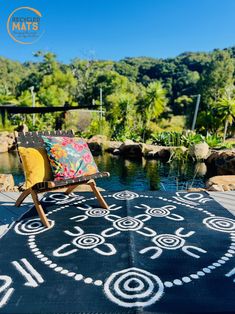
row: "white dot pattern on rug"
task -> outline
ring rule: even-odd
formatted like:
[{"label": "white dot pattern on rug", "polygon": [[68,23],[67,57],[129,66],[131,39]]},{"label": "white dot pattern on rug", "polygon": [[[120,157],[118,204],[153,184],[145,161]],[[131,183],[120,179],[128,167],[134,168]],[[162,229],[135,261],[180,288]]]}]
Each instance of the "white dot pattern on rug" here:
[{"label": "white dot pattern on rug", "polygon": [[186,277],[182,277],[182,281],[186,283],[192,282],[191,281],[190,277],[184,276]]},{"label": "white dot pattern on rug", "polygon": [[69,271],[67,269],[63,269],[59,272],[62,274],[67,274]]},{"label": "white dot pattern on rug", "polygon": [[[164,287],[169,288],[176,286],[180,286],[184,284],[191,283],[193,280],[197,280],[207,275],[210,275],[216,268],[220,267],[232,258],[235,254],[235,232],[230,232],[231,240],[231,244],[225,254],[216,261],[210,265],[206,266],[194,273],[183,277],[174,279],[171,281],[164,281]],[[86,277],[81,274],[77,274],[61,267],[54,263],[40,251],[35,242],[35,235],[28,235],[28,245],[33,254],[42,262],[56,272],[57,272],[72,278],[77,281],[82,281],[87,284],[93,284],[97,286],[103,286],[103,281],[98,279],[96,280],[90,277]],[[215,215],[204,209],[193,205],[170,199],[163,197],[155,197],[165,202],[176,204],[189,208],[195,209],[201,213],[206,215],[210,217],[215,217]],[[46,214],[48,216],[54,213],[64,209],[71,205],[64,205],[52,210]],[[89,198],[80,200],[73,204],[82,204],[88,201],[97,199],[94,196]],[[139,197],[146,198],[155,198],[151,196],[140,194]],[[114,196],[110,194],[103,196],[106,198]]]},{"label": "white dot pattern on rug", "polygon": [[103,285],[103,282],[100,280],[96,280],[95,282],[94,280],[94,285],[101,286]]},{"label": "white dot pattern on rug", "polygon": [[88,284],[89,284],[93,282],[92,278],[88,277],[84,279],[84,282]]},{"label": "white dot pattern on rug", "polygon": [[209,212],[209,211],[202,209],[204,208],[194,206],[189,204],[184,204],[186,203],[176,201],[169,199],[161,197],[156,197],[159,199],[167,202],[176,204],[181,205],[186,207],[195,209],[211,217],[215,217],[215,215],[214,214]]},{"label": "white dot pattern on rug", "polygon": [[79,281],[83,279],[83,275],[79,274],[78,274],[75,276],[75,280]]},{"label": "white dot pattern on rug", "polygon": [[167,282],[164,282],[164,286],[168,288],[169,288],[173,287],[173,283],[169,281],[165,281]]},{"label": "white dot pattern on rug", "polygon": [[85,277],[81,274],[77,274],[74,272],[69,272],[69,270],[62,268],[64,267],[59,266],[55,263],[54,263],[40,251],[35,242],[35,237],[33,236],[29,236],[28,239],[28,243],[29,247],[34,255],[42,262],[47,266],[57,272],[72,278],[73,276],[76,281],[84,280],[82,281],[87,284],[91,284],[93,283],[94,285],[101,286],[103,285],[103,281],[99,280],[95,280],[90,277]]},{"label": "white dot pattern on rug", "polygon": [[183,284],[181,280],[180,279],[176,279],[172,282],[176,285],[182,285]]},{"label": "white dot pattern on rug", "polygon": [[[188,283],[192,280],[190,279],[195,279],[195,280],[200,278],[211,273],[211,271],[216,269],[216,268],[220,267],[228,261],[235,255],[235,250],[234,253],[226,253],[215,262],[208,266],[203,268],[196,273],[194,274],[190,274],[190,278],[186,276],[181,278],[181,280],[177,279],[173,280],[172,282],[168,281],[167,280],[164,284],[166,288],[170,288],[174,286],[175,285],[180,285],[179,281],[180,282],[182,279],[182,283],[180,284],[187,283]],[[232,252],[231,251],[229,248],[228,251]]]}]

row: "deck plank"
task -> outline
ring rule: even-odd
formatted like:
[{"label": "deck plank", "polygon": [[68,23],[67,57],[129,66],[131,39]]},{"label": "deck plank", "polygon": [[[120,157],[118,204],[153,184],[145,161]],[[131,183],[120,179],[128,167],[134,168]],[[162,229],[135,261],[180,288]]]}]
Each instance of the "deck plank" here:
[{"label": "deck plank", "polygon": [[235,216],[235,191],[229,191],[225,192],[209,192],[210,196],[211,196],[219,203],[231,213]]}]

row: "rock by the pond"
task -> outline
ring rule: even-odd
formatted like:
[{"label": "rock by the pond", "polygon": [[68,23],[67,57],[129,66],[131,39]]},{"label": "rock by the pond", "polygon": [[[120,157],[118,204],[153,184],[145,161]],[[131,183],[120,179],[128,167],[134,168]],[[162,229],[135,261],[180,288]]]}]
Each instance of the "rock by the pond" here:
[{"label": "rock by the pond", "polygon": [[207,143],[201,143],[197,144],[193,144],[193,145],[189,147],[189,152],[190,156],[196,159],[197,160],[204,160],[209,156],[210,152],[210,151],[209,147]]},{"label": "rock by the pond", "polygon": [[15,141],[14,134],[6,131],[2,132],[0,132],[0,153],[8,152],[9,151],[15,148]]},{"label": "rock by the pond", "polygon": [[141,143],[142,151],[142,155],[147,158],[155,158],[157,157],[157,153],[162,149],[162,146],[160,146],[149,144]]},{"label": "rock by the pond", "polygon": [[165,160],[169,160],[169,159],[171,155],[171,153],[170,149],[165,147],[166,148],[163,148],[156,153],[155,157],[161,159]]},{"label": "rock by the pond", "polygon": [[204,188],[196,188],[192,187],[190,188],[186,191],[191,192],[202,192],[207,190]]},{"label": "rock by the pond", "polygon": [[142,157],[142,148],[141,144],[133,142],[132,140],[125,140],[119,148],[121,154],[125,156],[132,157],[138,157],[136,158]]},{"label": "rock by the pond", "polygon": [[115,155],[120,155],[120,150],[117,148],[113,150],[112,154]]},{"label": "rock by the pond", "polygon": [[17,189],[16,185],[15,187],[14,179],[12,175],[13,174],[0,174],[0,190],[1,192],[8,191],[16,191]]},{"label": "rock by the pond", "polygon": [[216,151],[218,152],[214,152],[207,158],[206,162],[208,169],[209,174],[224,175],[234,175],[235,173],[235,151],[220,151],[222,152]]},{"label": "rock by the pond", "polygon": [[8,152],[8,142],[5,140],[0,138],[0,153]]},{"label": "rock by the pond", "polygon": [[207,167],[205,163],[203,162],[197,162],[195,166],[195,171],[198,175],[202,176],[206,175],[207,171]]},{"label": "rock by the pond", "polygon": [[94,136],[87,141],[87,143],[90,149],[93,154],[100,154],[102,152],[102,148],[104,144],[104,142],[107,142],[107,136],[101,135],[98,135]]},{"label": "rock by the pond", "polygon": [[120,153],[119,148],[122,144],[124,142],[118,141],[107,141],[105,142],[104,143],[104,150],[109,153],[114,153],[114,155],[116,150],[117,152],[117,149]]},{"label": "rock by the pond", "polygon": [[207,190],[212,191],[221,191],[219,192],[235,190],[235,175],[224,175],[222,176],[215,176],[210,178],[206,183]]}]

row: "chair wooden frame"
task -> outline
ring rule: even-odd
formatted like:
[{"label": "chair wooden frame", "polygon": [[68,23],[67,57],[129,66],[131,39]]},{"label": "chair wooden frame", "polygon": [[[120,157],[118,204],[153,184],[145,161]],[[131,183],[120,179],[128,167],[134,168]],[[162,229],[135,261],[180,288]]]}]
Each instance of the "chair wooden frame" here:
[{"label": "chair wooden frame", "polygon": [[[48,228],[50,227],[50,224],[38,197],[38,194],[52,191],[57,190],[62,188],[66,188],[65,194],[70,194],[78,185],[85,184],[89,186],[95,195],[99,203],[102,208],[108,209],[108,205],[97,188],[95,180],[96,178],[109,177],[109,172],[98,172],[91,175],[77,177],[77,178],[59,181],[50,181],[40,182],[22,192],[15,204],[18,208],[20,206],[27,196],[31,195],[36,209],[39,216],[43,224]],[[17,148],[21,146],[24,147],[28,147],[39,148],[43,147],[43,141],[41,137],[42,135],[74,137],[73,131],[55,131],[51,132],[45,131],[47,132],[25,132],[15,133]]]}]

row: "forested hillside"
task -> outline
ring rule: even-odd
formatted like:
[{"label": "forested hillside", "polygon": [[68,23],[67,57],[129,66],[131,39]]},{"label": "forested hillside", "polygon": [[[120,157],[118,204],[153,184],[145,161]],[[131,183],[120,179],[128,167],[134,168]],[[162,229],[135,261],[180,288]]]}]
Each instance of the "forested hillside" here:
[{"label": "forested hillside", "polygon": [[[164,59],[148,58],[144,57],[136,58],[126,58],[117,62],[74,59],[69,65],[58,62],[54,54],[39,52],[35,53],[35,62],[20,63],[1,57],[0,62],[0,100],[1,104],[12,103],[22,106],[32,106],[30,87],[34,86],[34,90],[36,94],[36,106],[44,106],[85,105],[91,107],[99,103],[100,88],[102,88],[105,113],[103,120],[93,119],[90,126],[90,133],[97,133],[101,122],[102,130],[113,138],[131,138],[135,139],[142,138],[147,139],[160,131],[169,128],[188,128],[191,124],[195,103],[195,95],[201,94],[201,102],[196,128],[202,133],[208,132],[215,133],[226,131],[229,135],[233,133],[233,125],[235,114],[235,94],[234,83],[235,47],[227,49],[218,50],[208,53],[200,52],[196,53],[186,52],[174,58]],[[37,114],[37,127],[42,128],[48,127],[55,128],[56,114],[47,114],[43,116]],[[21,117],[14,117],[10,123],[17,123]],[[175,115],[180,119],[174,120]],[[27,123],[31,123],[30,118]],[[178,116],[182,116],[181,120]]]}]

